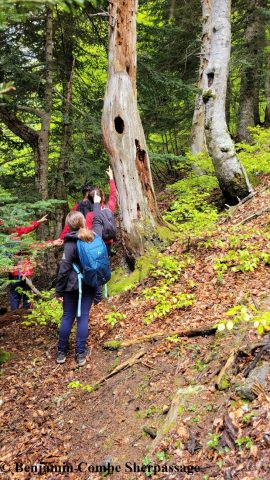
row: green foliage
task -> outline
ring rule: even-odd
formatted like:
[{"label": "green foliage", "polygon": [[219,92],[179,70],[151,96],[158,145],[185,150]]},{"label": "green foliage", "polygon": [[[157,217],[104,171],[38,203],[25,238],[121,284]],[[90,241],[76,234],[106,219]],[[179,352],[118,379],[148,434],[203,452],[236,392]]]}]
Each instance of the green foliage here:
[{"label": "green foliage", "polygon": [[257,176],[264,173],[269,173],[269,164],[270,146],[269,141],[270,129],[264,128],[259,126],[255,127],[250,127],[250,131],[252,135],[253,140],[253,144],[239,143],[237,145],[238,155],[239,159],[246,169],[249,176],[253,179],[253,184]]},{"label": "green foliage", "polygon": [[179,344],[181,341],[181,340],[177,334],[173,335],[168,337],[166,337],[166,340],[170,342],[175,344]]},{"label": "green foliage", "polygon": [[150,271],[150,276],[158,281],[159,284],[141,291],[145,299],[154,301],[156,304],[153,309],[149,311],[143,319],[145,324],[150,324],[155,319],[164,317],[173,310],[186,308],[190,306],[194,303],[195,299],[194,295],[190,294],[186,294],[181,292],[177,294],[172,294],[169,287],[178,280],[182,268],[193,261],[189,255],[180,261],[174,257],[159,254]]},{"label": "green foliage", "polygon": [[73,389],[81,389],[83,391],[87,391],[85,392],[91,393],[93,391],[93,387],[89,384],[84,385],[80,382],[77,380],[73,380],[68,384],[68,388]]},{"label": "green foliage", "polygon": [[118,350],[120,348],[121,344],[121,342],[117,340],[112,340],[104,342],[104,347],[110,350]]},{"label": "green foliage", "polygon": [[28,294],[33,307],[31,313],[27,314],[23,323],[26,325],[52,325],[60,328],[61,320],[63,312],[62,304],[57,298],[53,297],[54,291],[53,290],[49,291],[42,291],[42,299],[35,295]]},{"label": "green foliage", "polygon": [[110,313],[105,315],[105,317],[104,317],[107,323],[112,327],[113,327],[117,324],[118,320],[122,320],[122,319],[126,318],[126,315],[119,312],[110,312]]},{"label": "green foliage", "polygon": [[161,279],[167,284],[175,282],[178,278],[182,268],[184,264],[174,257],[170,256],[164,255],[159,254],[157,263],[153,267],[150,273],[152,277],[157,279]]},{"label": "green foliage", "polygon": [[209,434],[209,440],[207,441],[207,445],[211,448],[215,450],[219,450],[218,444],[221,437],[221,435],[217,434]]},{"label": "green foliage", "polygon": [[242,423],[245,425],[249,425],[250,424],[252,419],[258,415],[258,413],[256,412],[251,412],[246,414],[245,414],[242,419]]},{"label": "green foliage", "polygon": [[264,312],[256,309],[253,305],[245,306],[238,305],[231,308],[226,312],[226,316],[230,318],[221,321],[214,326],[219,330],[217,331],[223,331],[227,330],[230,331],[235,328],[239,324],[245,322],[249,324],[251,328],[256,328],[258,334],[262,335],[266,331],[270,330],[270,312]]},{"label": "green foliage", "polygon": [[150,324],[153,320],[167,316],[167,314],[176,309],[183,309],[187,308],[193,304],[195,300],[194,294],[186,294],[181,292],[176,295],[172,295],[168,292],[164,297],[160,299],[153,309],[147,313],[143,320],[145,324]]},{"label": "green foliage", "polygon": [[157,452],[156,455],[157,459],[160,461],[164,461],[166,457],[166,455],[164,451],[159,451],[161,452]]},{"label": "green foliage", "polygon": [[215,260],[214,268],[219,274],[226,272],[229,268],[234,272],[246,272],[253,271],[258,267],[261,262],[264,262],[267,266],[270,262],[270,253],[266,251],[253,251],[252,245],[251,247],[244,249],[236,251],[237,250],[230,250],[223,256]]},{"label": "green foliage", "polygon": [[[31,203],[19,202],[17,198],[13,196],[7,191],[0,187],[0,218],[3,222],[3,225],[0,225],[0,263],[1,267],[0,271],[5,273],[9,272],[12,267],[18,263],[18,255],[21,254],[33,259],[37,252],[43,249],[45,245],[40,242],[36,244],[34,239],[35,233],[33,232],[29,234],[16,237],[15,227],[27,225],[35,218],[40,218],[46,213],[54,212],[56,207],[64,202],[52,199],[44,201],[40,201]],[[0,290],[4,289],[9,282],[5,279],[0,279]]]},{"label": "green foliage", "polygon": [[11,355],[10,353],[3,350],[0,350],[0,365],[1,365],[7,362],[11,359]]},{"label": "green foliage", "polygon": [[[176,226],[179,232],[186,235],[199,235],[202,231],[211,229],[217,220],[218,213],[216,207],[209,202],[209,196],[218,186],[217,180],[213,173],[213,169],[211,161],[205,154],[199,154],[195,156],[188,154],[186,161],[179,164],[179,170],[185,175],[184,178],[169,187],[169,190],[177,196],[177,200],[172,203],[169,209],[164,215],[164,219],[171,224]],[[198,176],[198,172],[192,169],[192,165],[199,169],[203,174]]]},{"label": "green foliage", "polygon": [[246,448],[246,449],[250,449],[252,446],[252,441],[250,437],[248,436],[243,436],[245,437],[241,437],[235,440],[236,445],[238,446],[241,451],[242,449],[243,444]]}]

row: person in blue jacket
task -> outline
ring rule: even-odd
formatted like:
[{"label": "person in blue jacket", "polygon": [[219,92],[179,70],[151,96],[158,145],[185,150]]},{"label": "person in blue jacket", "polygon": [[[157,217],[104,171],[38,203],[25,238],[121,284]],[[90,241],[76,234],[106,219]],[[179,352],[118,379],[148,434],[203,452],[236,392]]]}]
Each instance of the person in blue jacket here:
[{"label": "person in blue jacket", "polygon": [[[77,211],[72,211],[67,215],[66,222],[69,227],[69,232],[64,239],[64,253],[60,265],[56,285],[56,294],[59,299],[63,301],[63,314],[60,327],[57,357],[57,363],[62,364],[65,362],[69,345],[69,338],[74,320],[75,320],[78,305],[79,293],[78,276],[73,267],[73,263],[81,267],[77,251],[77,243],[78,239],[88,242],[91,242],[96,234],[102,237],[102,226],[103,224],[100,204],[101,198],[95,193],[93,211],[94,215],[93,220],[92,230],[87,229],[85,219],[83,214]],[[86,359],[90,352],[86,344],[88,333],[88,322],[90,309],[97,293],[97,289],[90,287],[83,282],[82,287],[81,315],[77,320],[76,345],[76,361],[78,366],[82,367],[86,363]]]}]

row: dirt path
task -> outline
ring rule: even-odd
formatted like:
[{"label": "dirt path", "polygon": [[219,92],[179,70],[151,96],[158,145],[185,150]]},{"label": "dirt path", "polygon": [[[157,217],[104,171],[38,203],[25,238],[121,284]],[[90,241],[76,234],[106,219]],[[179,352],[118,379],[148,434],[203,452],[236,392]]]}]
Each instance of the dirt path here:
[{"label": "dirt path", "polygon": [[[174,294],[182,292],[195,294],[196,301],[190,308],[175,310],[147,325],[141,320],[153,306],[153,301],[143,299],[141,289],[155,285],[153,278],[91,311],[89,344],[92,349],[92,355],[86,367],[77,370],[72,351],[63,367],[55,364],[56,335],[46,327],[26,327],[20,321],[6,322],[1,331],[1,348],[11,354],[11,359],[2,365],[1,378],[1,455],[3,479],[33,479],[37,476],[26,468],[31,465],[43,467],[40,462],[61,466],[67,464],[75,469],[81,463],[82,472],[65,473],[53,472],[44,473],[42,477],[51,480],[61,478],[87,480],[101,478],[99,473],[92,472],[91,468],[102,464],[121,465],[121,472],[116,472],[111,478],[133,480],[145,478],[145,474],[135,469],[150,462],[153,440],[149,434],[160,429],[176,391],[198,385],[202,388],[199,394],[191,394],[179,408],[177,421],[172,424],[152,455],[152,462],[165,469],[166,465],[199,466],[201,471],[192,475],[193,480],[253,480],[270,478],[270,412],[269,403],[263,395],[248,404],[242,402],[236,395],[234,382],[221,391],[215,388],[216,376],[228,359],[237,334],[194,338],[165,338],[145,345],[147,352],[136,364],[112,377],[99,388],[91,393],[80,388],[69,388],[76,382],[88,387],[140,350],[142,345],[138,344],[116,351],[104,350],[103,345],[107,339],[129,339],[154,332],[170,332],[178,328],[186,329],[206,327],[223,319],[228,308],[240,302],[260,302],[270,292],[270,268],[262,263],[253,271],[235,273],[229,268],[219,281],[214,266],[215,259],[225,254],[238,236],[224,223],[213,236],[188,245],[188,255],[191,260],[171,289]],[[267,230],[263,231],[269,217],[266,213],[241,230],[243,246],[247,240],[255,252],[269,249]],[[246,439],[240,446],[234,445],[233,452],[219,451],[215,441],[224,429],[224,416],[228,412],[238,430],[238,439]],[[235,224],[269,201],[266,193],[256,199],[257,205],[240,206],[233,219]],[[114,309],[128,315],[112,329],[104,320],[104,315]],[[154,477],[167,479],[190,478],[190,474],[162,471]],[[187,246],[176,241],[166,253],[180,258]],[[241,381],[241,371],[253,356],[247,356],[237,361],[239,374],[233,382]],[[247,333],[243,340],[248,344],[258,340],[255,333]],[[16,462],[24,464],[24,471],[15,472]],[[125,471],[125,463],[129,461],[133,472]],[[266,393],[270,390],[269,378],[266,384]],[[12,471],[7,473],[8,465]]]}]

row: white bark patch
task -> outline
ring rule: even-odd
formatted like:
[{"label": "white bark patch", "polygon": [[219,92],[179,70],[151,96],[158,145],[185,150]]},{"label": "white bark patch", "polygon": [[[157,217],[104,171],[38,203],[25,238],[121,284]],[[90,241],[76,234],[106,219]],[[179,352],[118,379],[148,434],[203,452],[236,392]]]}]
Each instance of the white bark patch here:
[{"label": "white bark patch", "polygon": [[228,131],[225,114],[225,108],[227,83],[230,54],[231,24],[230,26],[230,0],[212,0],[211,22],[211,47],[209,59],[209,63],[203,74],[204,85],[203,98],[205,106],[205,130],[208,149],[211,156],[219,183],[224,195],[229,201],[233,202],[237,201],[237,197],[242,198],[248,195],[252,189],[244,169],[237,158],[235,151],[234,145]]}]

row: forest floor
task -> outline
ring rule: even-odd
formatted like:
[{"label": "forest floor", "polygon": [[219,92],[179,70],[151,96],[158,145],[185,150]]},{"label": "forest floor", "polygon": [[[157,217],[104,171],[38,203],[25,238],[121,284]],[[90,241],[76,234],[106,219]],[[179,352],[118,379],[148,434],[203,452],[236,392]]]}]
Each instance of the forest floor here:
[{"label": "forest floor", "polygon": [[[238,227],[240,221],[270,205],[270,179],[265,177],[253,199],[231,210],[231,218],[222,216],[214,232],[190,241],[176,241],[163,254],[189,259],[171,288],[172,293],[192,293],[196,299],[192,306],[182,309],[176,309],[147,325],[142,320],[155,304],[153,300],[145,300],[141,290],[154,286],[157,281],[150,277],[134,288],[94,307],[91,313],[89,342],[92,352],[87,365],[81,369],[76,368],[73,352],[62,367],[55,364],[56,334],[47,327],[30,327],[22,324],[23,318],[3,317],[1,336],[3,349],[11,354],[11,359],[2,365],[1,420],[2,425],[1,464],[3,479],[34,479],[37,475],[30,471],[32,465],[44,469],[44,465],[59,466],[69,463],[73,468],[73,473],[42,473],[42,479],[99,479],[101,475],[92,471],[97,466],[109,463],[115,467],[120,464],[121,471],[108,476],[117,480],[147,478],[140,470],[149,463],[156,466],[154,478],[208,480],[270,480],[270,384],[270,377],[267,373],[253,400],[242,400],[236,390],[244,381],[243,374],[246,367],[261,355],[258,365],[269,358],[266,350],[262,351],[260,343],[269,341],[267,336],[261,336],[247,323],[230,331],[215,334],[211,327],[226,317],[226,310],[236,305],[255,305],[257,309],[269,310],[270,267],[262,261],[257,262],[253,271],[233,271],[231,265],[220,277],[214,268],[215,260],[235,248],[248,249],[251,262],[256,251],[269,253],[269,211]],[[109,340],[126,341],[150,334],[157,337],[151,341],[140,340],[129,346],[122,346],[117,350],[104,349],[104,342]],[[78,386],[93,386],[104,376],[132,357],[131,365],[102,382],[98,389],[90,392]],[[127,315],[112,328],[104,319],[104,315],[114,310]],[[192,473],[168,472],[169,465],[173,466],[199,467]],[[192,337],[184,337],[185,331],[207,330],[209,326],[210,332]],[[75,471],[80,463],[83,472]],[[139,351],[141,357],[133,359]]]}]

